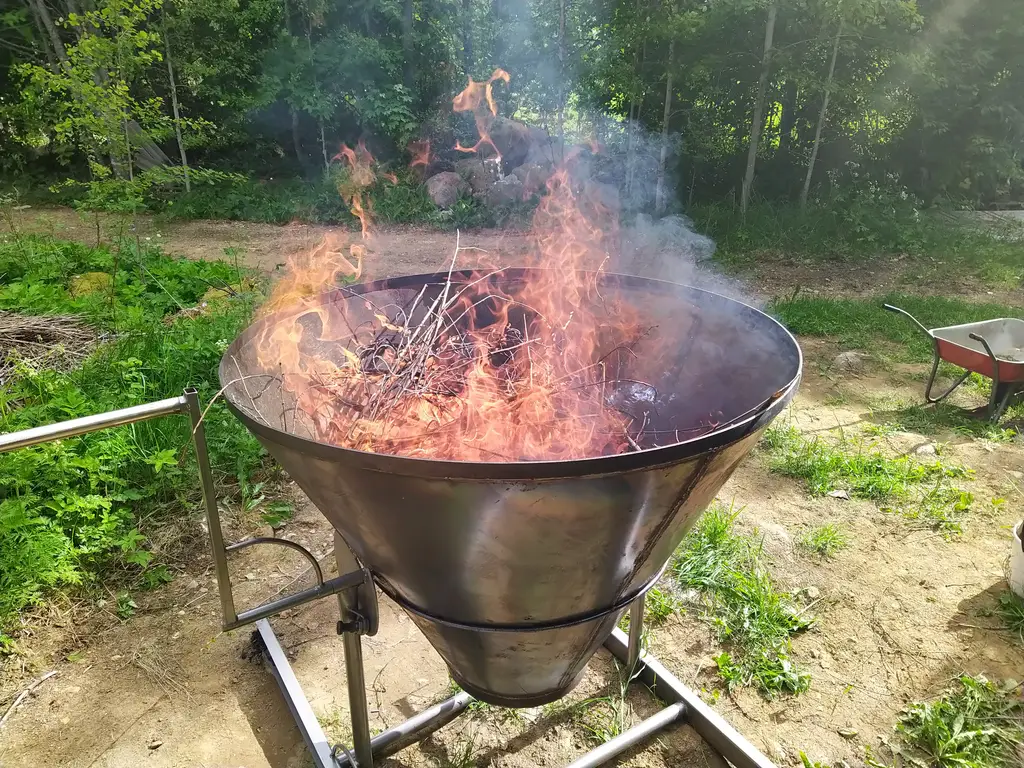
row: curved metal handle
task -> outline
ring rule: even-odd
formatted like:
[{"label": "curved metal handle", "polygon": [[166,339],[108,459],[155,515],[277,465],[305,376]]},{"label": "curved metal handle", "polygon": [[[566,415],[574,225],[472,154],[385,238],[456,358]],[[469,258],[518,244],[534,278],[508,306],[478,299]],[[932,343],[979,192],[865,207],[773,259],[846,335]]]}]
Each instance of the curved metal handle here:
[{"label": "curved metal handle", "polygon": [[967,335],[973,340],[980,342],[983,346],[985,350],[992,360],[994,364],[998,364],[998,359],[994,354],[990,346],[984,337],[979,334],[971,332]]},{"label": "curved metal handle", "polygon": [[883,303],[883,308],[888,311],[902,314],[909,318],[913,322],[930,338],[934,338],[931,330],[926,327],[912,315],[904,309],[889,304]]}]

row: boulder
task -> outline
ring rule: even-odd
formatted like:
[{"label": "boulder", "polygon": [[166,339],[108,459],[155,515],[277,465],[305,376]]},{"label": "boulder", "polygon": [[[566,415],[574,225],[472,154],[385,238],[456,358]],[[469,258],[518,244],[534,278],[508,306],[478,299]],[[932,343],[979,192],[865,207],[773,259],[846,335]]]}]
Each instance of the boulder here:
[{"label": "boulder", "polygon": [[468,183],[473,194],[477,196],[484,196],[497,179],[496,170],[491,162],[486,164],[479,158],[474,156],[458,161],[455,166],[456,173]]},{"label": "boulder", "polygon": [[440,208],[451,208],[456,202],[460,192],[469,191],[469,185],[459,174],[449,171],[436,174],[428,179],[426,183],[428,193],[432,201]]},{"label": "boulder", "polygon": [[488,129],[491,141],[501,155],[506,168],[513,168],[523,164],[526,160],[534,140],[533,131],[523,123],[500,116],[494,116]]},{"label": "boulder", "polygon": [[496,181],[486,193],[485,201],[488,206],[494,208],[503,206],[520,201],[524,198],[524,185],[516,175],[510,174]]},{"label": "boulder", "polygon": [[541,165],[533,164],[525,164],[513,169],[512,174],[519,179],[523,186],[523,194],[524,198],[528,198],[537,193],[542,192],[545,187],[547,182],[551,175],[551,170]]}]

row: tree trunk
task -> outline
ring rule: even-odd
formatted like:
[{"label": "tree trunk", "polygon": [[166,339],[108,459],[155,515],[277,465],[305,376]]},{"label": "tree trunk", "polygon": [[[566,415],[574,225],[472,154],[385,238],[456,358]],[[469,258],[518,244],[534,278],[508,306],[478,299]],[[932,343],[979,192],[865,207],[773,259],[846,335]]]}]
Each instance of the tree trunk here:
[{"label": "tree trunk", "polygon": [[55,54],[62,65],[67,66],[69,62],[64,44],[61,40],[48,9],[45,4],[44,0],[30,0],[33,4],[35,11],[42,23],[49,38]]},{"label": "tree trunk", "polygon": [[781,104],[782,110],[780,120],[780,136],[779,145],[781,151],[788,152],[792,144],[792,134],[796,123],[798,90],[798,86],[796,80],[788,80],[783,84]]},{"label": "tree trunk", "polygon": [[179,106],[176,91],[176,87],[169,36],[165,24],[164,33],[166,57],[171,96],[175,133],[181,159],[184,176],[184,181],[186,193],[191,192],[189,169],[186,152],[182,136]]},{"label": "tree trunk", "polygon": [[293,149],[295,153],[296,159],[300,166],[304,168],[301,145],[299,115],[298,110],[293,107],[291,110],[291,132],[293,145]]},{"label": "tree trunk", "polygon": [[472,21],[472,0],[462,0],[462,6],[463,26],[462,35],[464,66],[467,76],[472,78],[474,61],[472,35],[473,30]]},{"label": "tree trunk", "polygon": [[757,156],[762,129],[764,106],[771,63],[773,38],[777,12],[777,6],[773,3],[769,8],[766,28],[761,71],[758,82],[758,91],[753,111],[746,168],[741,190],[741,213],[745,215],[748,207],[754,176]]},{"label": "tree trunk", "polygon": [[559,0],[559,32],[557,53],[559,64],[557,100],[558,98],[557,127],[561,150],[561,156],[564,160],[565,147],[564,128],[564,115],[566,96],[565,84],[566,80],[565,62],[566,56],[566,43],[565,39],[566,23],[566,0]]},{"label": "tree trunk", "polygon": [[663,117],[661,150],[656,185],[656,213],[661,214],[666,210],[665,178],[669,144],[669,126],[671,111],[674,55],[675,41],[671,40],[669,44]]},{"label": "tree trunk", "polygon": [[800,198],[800,209],[805,211],[817,156],[819,151],[822,132],[827,114],[840,40],[845,20],[841,20],[834,39],[832,53],[821,108],[818,119],[810,158]]},{"label": "tree trunk", "polygon": [[322,117],[318,121],[320,139],[325,171],[329,171],[330,163],[326,147],[324,123]]},{"label": "tree trunk", "polygon": [[413,49],[413,30],[414,8],[413,0],[404,0],[402,20],[403,78],[403,82],[406,88],[412,90],[414,86]]},{"label": "tree trunk", "polygon": [[32,15],[36,31],[40,38],[40,43],[50,68],[55,71],[59,69],[59,64],[49,36],[47,32],[43,21],[35,4],[32,0],[26,0],[27,4]]}]

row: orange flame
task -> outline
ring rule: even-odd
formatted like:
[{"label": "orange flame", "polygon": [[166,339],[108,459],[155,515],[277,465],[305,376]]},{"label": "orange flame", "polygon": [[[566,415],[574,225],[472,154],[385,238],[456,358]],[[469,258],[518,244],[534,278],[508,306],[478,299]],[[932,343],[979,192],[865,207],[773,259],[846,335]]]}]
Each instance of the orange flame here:
[{"label": "orange flame", "polygon": [[412,157],[410,164],[410,168],[422,167],[425,173],[431,159],[431,144],[428,138],[423,140],[415,140],[410,142],[407,149]]},{"label": "orange flame", "polygon": [[489,130],[494,118],[497,114],[497,108],[493,95],[493,83],[500,80],[508,84],[511,80],[509,73],[497,67],[487,81],[475,81],[469,77],[468,86],[453,99],[453,111],[458,112],[472,112],[479,135],[477,143],[471,147],[464,147],[458,141],[455,147],[458,151],[470,153],[478,152],[482,145],[489,145],[500,160],[501,153],[490,138]]},{"label": "orange flame", "polygon": [[[647,336],[635,310],[601,291],[603,271],[616,242],[615,213],[573,181],[564,167],[554,174],[533,217],[530,265],[539,268],[526,279],[510,277],[505,268],[487,268],[415,289],[397,289],[384,296],[343,297],[326,301],[315,295],[340,279],[360,275],[363,250],[351,251],[346,259],[334,244],[325,244],[296,267],[299,275],[274,296],[267,307],[276,314],[259,339],[259,365],[280,378],[315,439],[354,449],[422,458],[475,461],[508,461],[573,459],[637,449],[643,442],[648,420],[612,407],[610,389],[631,378],[635,347]],[[377,179],[369,152],[362,146],[339,153],[349,165],[352,188],[339,189],[368,232],[370,204],[364,192]],[[496,114],[490,84],[509,75],[498,69],[487,83],[471,83],[455,100],[455,108],[474,112],[483,142],[488,142],[486,114]],[[462,253],[457,249],[448,266],[454,271]]]}]

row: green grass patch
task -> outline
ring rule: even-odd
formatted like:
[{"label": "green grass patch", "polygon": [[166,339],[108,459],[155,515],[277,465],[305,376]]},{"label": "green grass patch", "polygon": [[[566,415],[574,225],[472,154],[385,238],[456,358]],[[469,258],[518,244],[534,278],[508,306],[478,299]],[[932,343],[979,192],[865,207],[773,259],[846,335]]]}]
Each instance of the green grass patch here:
[{"label": "green grass patch", "polygon": [[803,212],[794,204],[755,201],[743,216],[733,204],[700,205],[689,211],[698,231],[709,234],[718,244],[714,260],[729,271],[744,271],[756,266],[767,255],[786,254],[780,261],[813,263],[860,262],[898,257],[908,278],[919,282],[922,272],[933,282],[972,275],[986,284],[1016,286],[1024,279],[1019,226],[1009,221],[1005,226],[973,222],[968,218],[951,217],[939,211],[920,211],[915,200],[889,193],[883,201],[877,191],[859,195],[853,185],[843,200],[819,201]]},{"label": "green grass patch", "polygon": [[[973,413],[968,409],[942,402],[933,405],[920,403],[892,405],[872,412],[871,417],[878,423],[866,426],[865,433],[882,436],[902,431],[931,436],[942,435],[950,433],[967,437],[1001,443],[1011,442],[1019,436],[1019,430],[1013,426],[1003,427]],[[1008,409],[1004,417],[1014,424],[1019,415],[1024,416],[1024,403]]]},{"label": "green grass patch", "polygon": [[[17,361],[14,373],[0,387],[0,431],[10,432],[179,395],[185,386],[196,386],[205,402],[218,390],[216,368],[224,348],[250,319],[254,298],[247,278],[227,263],[177,260],[150,249],[137,253],[129,242],[119,249],[96,248],[39,237],[10,237],[0,240],[0,309],[36,315],[73,314],[95,327],[103,340],[78,369],[57,371],[28,360]],[[130,590],[160,585],[171,577],[162,560],[173,555],[166,544],[156,549],[149,537],[166,521],[199,506],[198,487],[185,417],[167,417],[40,445],[0,455],[0,632],[20,608],[42,600],[50,589],[90,587],[104,577],[119,589],[118,612],[127,618],[133,608]],[[262,463],[260,446],[220,404],[210,409],[205,420],[217,481],[245,479]],[[212,289],[218,296],[202,314],[178,314],[181,308],[198,306]],[[238,485],[223,488],[224,495],[237,495]]]},{"label": "green grass patch", "polygon": [[1024,599],[1007,590],[1000,597],[997,611],[1007,628],[1016,635],[1019,642],[1024,646]]},{"label": "green grass patch", "polygon": [[904,713],[897,730],[909,748],[908,756],[915,765],[925,765],[935,768],[1018,768],[1021,760],[1020,748],[1024,741],[1024,702],[1019,684],[1013,688],[998,687],[984,677],[960,676],[955,686],[936,701],[912,704]]},{"label": "green grass patch", "polygon": [[762,562],[759,541],[735,532],[732,527],[738,513],[714,504],[704,515],[676,552],[671,569],[681,589],[699,591],[703,606],[703,616],[715,629],[726,650],[716,657],[719,673],[728,686],[753,686],[767,696],[806,691],[810,684],[810,676],[790,659],[790,637],[812,625],[813,618],[805,616],[795,607],[790,595],[777,588]]},{"label": "green grass patch", "polygon": [[818,437],[805,437],[793,426],[774,426],[765,431],[761,445],[768,455],[770,471],[804,481],[811,495],[822,496],[834,491],[846,491],[850,497],[874,501],[884,508],[898,512],[908,519],[919,521],[949,537],[962,533],[961,522],[973,503],[973,495],[953,485],[951,480],[970,478],[974,472],[964,467],[944,465],[940,460],[922,461],[906,456],[888,457],[860,438],[846,438],[836,445]]},{"label": "green grass patch", "polygon": [[830,558],[849,545],[848,535],[840,528],[834,524],[829,523],[815,528],[807,532],[799,541],[800,546],[806,551],[820,556],[824,558]]},{"label": "green grass patch", "polygon": [[928,361],[932,359],[933,345],[923,332],[907,318],[883,309],[881,304],[886,303],[906,309],[928,328],[932,328],[988,320],[1001,317],[1024,317],[1024,307],[994,303],[974,303],[952,298],[891,294],[875,299],[842,299],[801,296],[774,300],[769,310],[793,332],[799,335],[830,338],[846,349],[876,349],[879,341],[892,344],[894,357],[908,361]]}]

